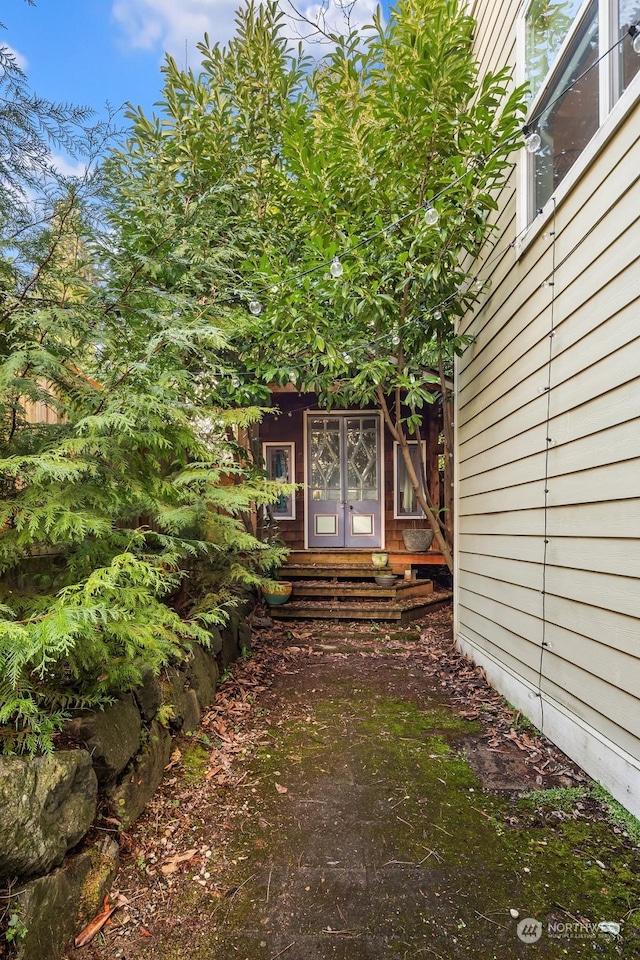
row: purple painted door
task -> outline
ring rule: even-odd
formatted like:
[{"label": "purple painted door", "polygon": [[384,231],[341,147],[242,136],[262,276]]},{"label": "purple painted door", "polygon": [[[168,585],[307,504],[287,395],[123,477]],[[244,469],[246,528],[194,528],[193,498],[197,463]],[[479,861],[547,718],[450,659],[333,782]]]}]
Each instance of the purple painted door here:
[{"label": "purple painted door", "polygon": [[381,516],[380,449],[380,422],[377,414],[328,414],[310,416],[308,422],[308,499],[309,547],[346,548],[379,548],[382,544]]}]

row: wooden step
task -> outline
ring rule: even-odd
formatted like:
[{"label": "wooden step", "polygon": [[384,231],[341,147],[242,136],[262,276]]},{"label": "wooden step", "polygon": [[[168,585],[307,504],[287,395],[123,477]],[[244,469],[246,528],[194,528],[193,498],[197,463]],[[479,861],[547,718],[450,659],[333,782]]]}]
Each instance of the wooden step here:
[{"label": "wooden step", "polygon": [[371,560],[372,552],[386,552],[389,558],[388,567],[394,573],[402,575],[408,567],[424,565],[441,565],[445,563],[443,555],[436,551],[430,551],[423,553],[410,553],[402,551],[341,550],[329,549],[315,549],[311,550],[292,550],[282,568],[282,573],[288,575],[290,568],[297,572],[293,575],[299,576],[298,569],[307,566],[314,567],[314,577],[317,571],[323,571],[334,566],[343,571],[365,569],[374,576],[376,571]]},{"label": "wooden step", "polygon": [[338,564],[334,563],[324,565],[314,564],[306,564],[296,565],[289,563],[281,568],[280,575],[281,579],[320,579],[327,580],[350,579],[372,579],[383,571],[390,574],[393,572],[390,567],[384,568],[375,568],[371,565]]},{"label": "wooden step", "polygon": [[433,591],[433,585],[431,580],[419,580],[409,581],[399,580],[391,586],[384,587],[377,584],[363,581],[359,582],[329,582],[325,580],[301,580],[293,583],[292,595],[294,599],[300,599],[304,597],[324,597],[339,600],[353,598],[403,600],[416,597],[429,596]]},{"label": "wooden step", "polygon": [[349,620],[390,621],[402,624],[418,619],[425,615],[431,607],[450,600],[452,596],[451,592],[443,592],[423,597],[416,597],[402,601],[376,601],[357,599],[346,601],[315,600],[311,599],[289,601],[284,605],[270,608],[270,615],[276,620]]}]

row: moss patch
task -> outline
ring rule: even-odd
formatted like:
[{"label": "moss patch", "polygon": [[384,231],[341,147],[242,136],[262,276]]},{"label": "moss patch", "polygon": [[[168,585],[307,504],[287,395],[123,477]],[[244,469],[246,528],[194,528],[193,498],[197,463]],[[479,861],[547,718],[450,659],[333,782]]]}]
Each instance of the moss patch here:
[{"label": "moss patch", "polygon": [[186,783],[194,783],[202,779],[208,768],[208,763],[210,752],[204,745],[196,742],[188,745],[183,749],[181,761],[183,770],[184,779]]}]

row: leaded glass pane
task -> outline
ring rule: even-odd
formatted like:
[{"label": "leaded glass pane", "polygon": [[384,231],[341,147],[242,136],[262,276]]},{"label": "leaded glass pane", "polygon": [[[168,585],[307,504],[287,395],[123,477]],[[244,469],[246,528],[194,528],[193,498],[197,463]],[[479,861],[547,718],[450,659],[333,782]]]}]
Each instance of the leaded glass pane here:
[{"label": "leaded glass pane", "polygon": [[376,418],[348,418],[346,426],[347,460],[347,488],[349,501],[376,500],[378,495],[378,477],[377,466],[378,432]]},{"label": "leaded glass pane", "polygon": [[336,419],[321,418],[311,420],[309,425],[310,431],[311,494],[315,501],[333,501],[342,499],[341,486],[340,457],[341,436],[340,429],[340,421]]}]

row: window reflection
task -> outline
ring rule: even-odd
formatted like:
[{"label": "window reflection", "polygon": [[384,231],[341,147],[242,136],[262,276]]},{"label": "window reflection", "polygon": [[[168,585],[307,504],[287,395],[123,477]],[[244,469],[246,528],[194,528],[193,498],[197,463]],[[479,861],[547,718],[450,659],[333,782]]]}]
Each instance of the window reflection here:
[{"label": "window reflection", "polygon": [[546,112],[545,109],[567,86],[574,81],[598,59],[598,5],[594,0],[561,60],[544,97],[536,105],[535,112],[542,115],[536,127],[543,143],[533,158],[534,176],[534,208],[541,208],[567,174],[599,126],[599,66],[595,68]]}]

